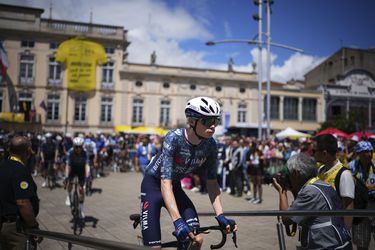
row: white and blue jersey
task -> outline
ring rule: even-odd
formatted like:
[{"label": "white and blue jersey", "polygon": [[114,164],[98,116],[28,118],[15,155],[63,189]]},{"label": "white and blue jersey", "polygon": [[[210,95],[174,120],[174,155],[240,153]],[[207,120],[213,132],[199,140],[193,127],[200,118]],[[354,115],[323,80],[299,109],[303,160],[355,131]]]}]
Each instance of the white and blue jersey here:
[{"label": "white and blue jersey", "polygon": [[151,160],[150,164],[146,167],[144,178],[141,185],[141,223],[143,242],[145,246],[157,246],[161,244],[161,237],[160,222],[161,208],[165,206],[161,191],[161,179],[172,181],[173,193],[176,200],[176,204],[181,216],[191,228],[199,227],[199,220],[197,212],[192,202],[181,187],[180,180],[188,174],[198,169],[207,174],[207,179],[212,179],[216,180],[217,164],[217,148],[215,140],[213,138],[202,140],[199,145],[192,145],[185,137],[185,128],[173,129],[166,135],[161,150]]},{"label": "white and blue jersey", "polygon": [[202,140],[199,145],[194,145],[188,142],[188,141],[185,137],[185,128],[180,128],[169,131],[165,138],[161,149],[156,156],[152,158],[150,163],[146,168],[146,174],[162,179],[168,179],[174,182],[180,180],[190,173],[199,168],[205,171],[207,175],[207,179],[216,179],[217,165],[217,148],[215,140],[213,138]]}]

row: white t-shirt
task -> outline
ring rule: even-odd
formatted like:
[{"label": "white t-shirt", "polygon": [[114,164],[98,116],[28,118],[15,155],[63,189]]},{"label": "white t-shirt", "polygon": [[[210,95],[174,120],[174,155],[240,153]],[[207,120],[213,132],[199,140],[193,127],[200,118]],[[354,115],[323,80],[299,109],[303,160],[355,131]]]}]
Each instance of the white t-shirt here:
[{"label": "white t-shirt", "polygon": [[[340,181],[340,188],[339,186],[340,192],[340,196],[349,198],[354,199],[355,193],[355,186],[352,174],[351,174],[350,170],[346,170],[341,174]],[[329,174],[329,172],[334,170],[338,165],[343,164],[339,161],[337,161],[337,163],[330,169],[325,173],[328,174]]]},{"label": "white t-shirt", "polygon": [[353,199],[354,199],[355,193],[355,186],[352,174],[351,173],[348,169],[341,174],[340,181],[340,188],[339,186],[340,192],[340,196],[343,197],[347,197]]}]

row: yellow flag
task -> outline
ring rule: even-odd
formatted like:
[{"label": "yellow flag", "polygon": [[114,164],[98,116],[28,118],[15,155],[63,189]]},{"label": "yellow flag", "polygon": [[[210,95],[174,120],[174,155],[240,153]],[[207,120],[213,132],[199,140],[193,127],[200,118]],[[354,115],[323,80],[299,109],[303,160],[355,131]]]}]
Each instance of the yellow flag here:
[{"label": "yellow flag", "polygon": [[96,87],[96,68],[97,64],[103,64],[107,62],[107,58],[104,49],[101,45],[94,42],[79,38],[74,38],[63,42],[58,48],[56,54],[56,61],[62,63],[66,63],[67,69],[67,75],[68,89],[85,92],[94,90]]}]

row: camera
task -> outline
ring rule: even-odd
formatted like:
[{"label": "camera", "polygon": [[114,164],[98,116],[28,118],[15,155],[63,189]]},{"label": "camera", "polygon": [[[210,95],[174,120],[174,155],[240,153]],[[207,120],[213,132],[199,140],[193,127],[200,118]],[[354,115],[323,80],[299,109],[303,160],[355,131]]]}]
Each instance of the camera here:
[{"label": "camera", "polygon": [[277,179],[276,180],[282,188],[284,190],[291,190],[291,184],[288,172],[284,173],[285,172],[279,172],[273,175],[267,173],[266,172],[263,178],[263,182],[266,184],[272,184],[273,182],[273,178]]}]

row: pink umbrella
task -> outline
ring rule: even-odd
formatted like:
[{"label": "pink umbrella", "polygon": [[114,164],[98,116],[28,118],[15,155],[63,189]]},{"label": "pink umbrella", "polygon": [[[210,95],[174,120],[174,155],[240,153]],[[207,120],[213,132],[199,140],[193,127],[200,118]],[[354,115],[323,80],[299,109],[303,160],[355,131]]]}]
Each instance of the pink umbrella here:
[{"label": "pink umbrella", "polygon": [[337,136],[337,137],[348,138],[348,135],[344,132],[338,129],[334,128],[328,128],[324,130],[323,130],[316,134],[316,136],[322,135],[325,134],[331,134]]}]

